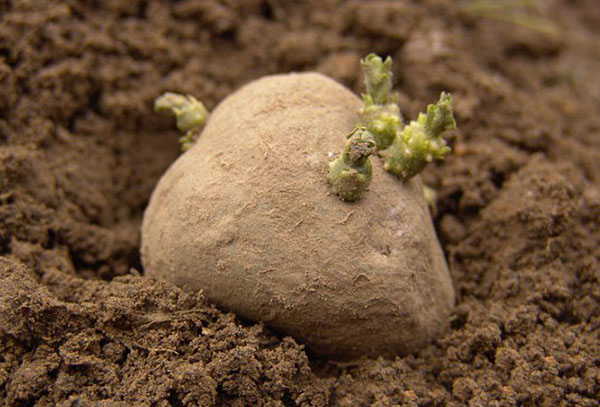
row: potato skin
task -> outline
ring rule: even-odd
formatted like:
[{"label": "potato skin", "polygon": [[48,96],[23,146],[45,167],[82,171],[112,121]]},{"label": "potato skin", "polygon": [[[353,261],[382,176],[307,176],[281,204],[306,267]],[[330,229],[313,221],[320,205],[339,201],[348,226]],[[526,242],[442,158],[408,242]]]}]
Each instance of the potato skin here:
[{"label": "potato skin", "polygon": [[196,145],[177,160],[158,183],[144,216],[142,231],[142,259],[146,274],[194,290],[203,290],[208,300],[249,320],[261,321],[283,334],[293,336],[317,354],[343,360],[361,357],[393,356],[413,352],[427,343],[444,328],[455,298],[446,263],[433,228],[419,177],[403,182],[383,170],[379,158],[373,157],[373,182],[365,198],[355,203],[344,202],[334,195],[327,181],[328,164],[339,152],[358,118],[361,101],[345,87],[320,74],[302,73],[266,77],[248,84],[224,100],[214,111]]}]

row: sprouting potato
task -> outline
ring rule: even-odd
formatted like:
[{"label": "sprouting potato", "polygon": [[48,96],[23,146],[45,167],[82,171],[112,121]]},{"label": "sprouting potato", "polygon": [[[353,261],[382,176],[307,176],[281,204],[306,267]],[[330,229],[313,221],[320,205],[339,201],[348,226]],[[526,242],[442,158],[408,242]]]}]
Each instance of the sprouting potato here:
[{"label": "sprouting potato", "polygon": [[[343,86],[317,72],[268,76],[248,84],[224,100],[211,115],[196,142],[169,169],[157,185],[144,216],[142,231],[142,259],[146,274],[192,290],[202,290],[209,301],[250,321],[260,321],[284,335],[291,335],[315,353],[337,359],[402,355],[417,350],[442,331],[456,299],[444,257],[432,224],[420,177],[414,174],[404,180],[384,169],[392,154],[386,148],[376,152],[378,138],[369,128],[377,109],[361,114],[367,105]],[[388,116],[392,108],[381,108],[397,133],[387,140],[388,148],[401,149],[402,118]],[[337,178],[345,170],[342,183],[356,189],[348,194]]]}]

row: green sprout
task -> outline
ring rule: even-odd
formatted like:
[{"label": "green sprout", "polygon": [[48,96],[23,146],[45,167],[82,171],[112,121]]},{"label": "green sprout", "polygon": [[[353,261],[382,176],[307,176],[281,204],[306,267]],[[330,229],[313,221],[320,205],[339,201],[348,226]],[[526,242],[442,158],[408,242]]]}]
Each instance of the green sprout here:
[{"label": "green sprout", "polygon": [[404,126],[398,105],[396,95],[392,93],[392,60],[389,56],[384,60],[374,54],[369,54],[361,63],[367,93],[363,95],[364,107],[360,110],[361,118],[360,124],[366,127],[376,138],[378,155],[383,159],[385,169],[403,179],[411,178],[421,171],[426,164],[434,160],[443,158],[450,150],[445,141],[441,136],[444,131],[456,128],[452,110],[450,94],[442,93],[439,102],[434,105],[429,105],[426,114],[420,113],[418,119]]},{"label": "green sprout", "polygon": [[372,165],[368,157],[376,151],[376,142],[369,130],[363,127],[356,127],[348,136],[343,150],[339,157],[329,164],[329,172],[328,179],[337,195],[344,201],[353,202],[363,198],[371,182],[372,176]]},{"label": "green sprout", "polygon": [[451,151],[442,136],[445,131],[455,129],[456,125],[453,113],[451,96],[443,91],[437,103],[428,106],[426,113],[420,113],[416,120],[404,126],[397,100],[397,95],[392,92],[392,59],[388,56],[385,60],[374,54],[370,54],[361,61],[367,93],[362,95],[364,105],[360,111],[360,120],[349,136],[341,156],[330,164],[329,180],[337,194],[345,201],[356,201],[364,196],[371,180],[372,167],[368,158],[374,151],[381,157],[384,169],[403,180],[413,177],[423,170],[426,165],[436,159],[441,159]]},{"label": "green sprout", "polygon": [[455,129],[456,125],[452,111],[452,100],[449,94],[442,92],[438,103],[429,105],[426,113],[420,113],[416,121],[411,121],[397,136],[388,149],[379,152],[384,164],[384,169],[404,179],[411,178],[420,172],[427,164],[435,159],[441,159],[451,151],[441,136],[445,131]]},{"label": "green sprout", "polygon": [[179,130],[185,134],[179,138],[182,151],[186,151],[191,148],[194,144],[209,115],[207,110],[202,103],[192,96],[179,94],[170,92],[166,92],[155,100],[154,107],[154,112],[172,114],[176,117],[176,125]]},{"label": "green sprout", "polygon": [[373,135],[376,141],[378,150],[384,150],[391,144],[398,131],[402,125],[402,119],[398,105],[396,95],[392,93],[392,60],[389,56],[384,60],[374,54],[370,54],[360,62],[365,80],[366,90],[366,94],[362,95],[364,106],[360,111],[361,117],[360,125],[366,127]]},{"label": "green sprout", "polygon": [[437,213],[437,195],[436,191],[432,188],[427,186],[428,185],[423,185],[423,194],[426,201],[428,205],[430,212],[431,215],[436,215]]},{"label": "green sprout", "polygon": [[367,94],[363,94],[363,100],[366,105],[371,104],[377,104],[382,105],[395,102],[391,92],[393,87],[392,80],[393,75],[391,70],[392,60],[389,56],[384,61],[377,55],[372,53],[359,62],[364,76]]}]

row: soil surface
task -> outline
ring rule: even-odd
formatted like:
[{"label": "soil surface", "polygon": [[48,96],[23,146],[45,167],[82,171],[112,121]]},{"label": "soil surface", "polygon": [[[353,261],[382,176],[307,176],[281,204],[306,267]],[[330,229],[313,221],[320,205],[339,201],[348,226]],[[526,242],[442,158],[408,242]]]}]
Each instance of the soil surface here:
[{"label": "soil surface", "polygon": [[[534,8],[479,12],[453,0],[341,2],[323,0],[274,2],[265,0],[179,1],[140,0],[64,1],[0,0],[0,399],[8,406],[131,406],[443,406],[598,406],[600,398],[600,71],[600,8],[595,0],[546,0]],[[393,360],[365,360],[343,365],[317,359],[291,338],[281,338],[266,329],[221,312],[198,295],[143,277],[139,254],[139,225],[151,192],[161,174],[179,153],[172,120],[152,114],[152,100],[165,89],[194,94],[211,108],[234,89],[267,73],[318,70],[361,92],[358,59],[370,52],[394,57],[395,81],[404,115],[411,119],[443,90],[452,92],[459,129],[451,138],[454,154],[424,172],[424,179],[437,193],[436,225],[459,297],[449,331],[417,354]]]}]

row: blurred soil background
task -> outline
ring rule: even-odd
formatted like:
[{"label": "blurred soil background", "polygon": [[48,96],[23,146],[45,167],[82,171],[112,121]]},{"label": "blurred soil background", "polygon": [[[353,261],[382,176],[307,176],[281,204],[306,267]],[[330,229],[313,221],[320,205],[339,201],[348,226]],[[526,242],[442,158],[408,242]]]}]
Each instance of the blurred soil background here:
[{"label": "blurred soil background", "polygon": [[[394,1],[140,0],[56,1],[0,0],[0,398],[6,406],[444,406],[599,406],[600,391],[600,6],[596,0],[501,1],[407,0]],[[448,259],[459,300],[447,333],[418,353],[393,360],[367,360],[341,365],[314,358],[291,338],[281,338],[260,325],[248,324],[209,305],[200,294],[187,293],[171,285],[144,278],[139,256],[139,228],[143,211],[158,178],[179,153],[172,120],[152,114],[152,100],[165,89],[194,94],[211,108],[246,82],[270,73],[313,70],[325,73],[358,92],[362,91],[358,60],[369,52],[393,56],[396,86],[405,117],[412,118],[444,90],[452,92],[459,129],[450,139],[454,152],[448,159],[427,169],[423,178],[437,193],[436,227]]]}]

